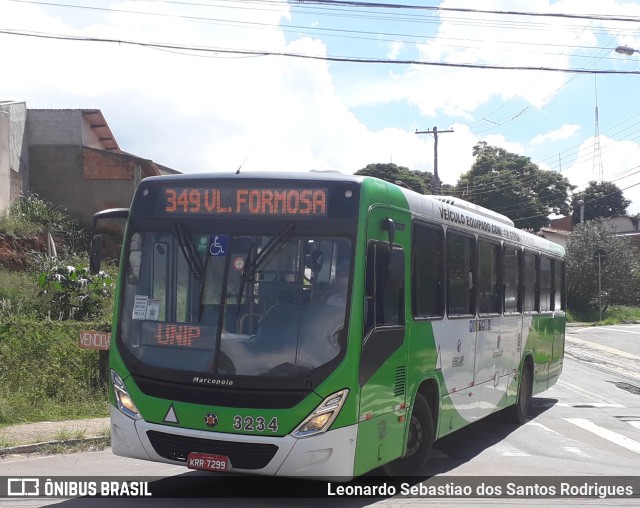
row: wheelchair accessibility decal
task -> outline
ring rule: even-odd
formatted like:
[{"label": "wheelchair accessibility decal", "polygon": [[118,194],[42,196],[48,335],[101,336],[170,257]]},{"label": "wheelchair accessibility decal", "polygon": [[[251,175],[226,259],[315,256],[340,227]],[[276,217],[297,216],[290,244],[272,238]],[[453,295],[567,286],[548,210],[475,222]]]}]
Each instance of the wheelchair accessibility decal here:
[{"label": "wheelchair accessibility decal", "polygon": [[225,235],[212,235],[210,241],[209,252],[211,256],[225,256],[227,252],[229,244],[229,236]]}]

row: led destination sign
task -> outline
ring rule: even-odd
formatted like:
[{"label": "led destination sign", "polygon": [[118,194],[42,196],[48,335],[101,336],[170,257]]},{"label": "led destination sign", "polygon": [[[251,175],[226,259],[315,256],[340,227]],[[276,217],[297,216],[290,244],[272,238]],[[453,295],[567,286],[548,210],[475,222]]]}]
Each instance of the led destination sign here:
[{"label": "led destination sign", "polygon": [[327,216],[327,189],[298,188],[278,189],[269,188],[221,189],[196,187],[198,188],[164,188],[163,212],[170,214],[191,214],[195,215],[214,214],[241,215],[269,215],[273,216],[288,215],[298,215],[322,217]]}]

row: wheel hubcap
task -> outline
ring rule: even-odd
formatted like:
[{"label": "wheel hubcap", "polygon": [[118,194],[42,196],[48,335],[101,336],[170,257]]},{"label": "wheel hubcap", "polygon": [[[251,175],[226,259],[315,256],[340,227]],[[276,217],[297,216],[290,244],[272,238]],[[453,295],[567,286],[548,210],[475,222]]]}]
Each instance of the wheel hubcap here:
[{"label": "wheel hubcap", "polygon": [[419,419],[412,415],[410,424],[408,440],[406,457],[410,456],[416,453],[419,448],[422,441],[423,435],[423,429]]}]

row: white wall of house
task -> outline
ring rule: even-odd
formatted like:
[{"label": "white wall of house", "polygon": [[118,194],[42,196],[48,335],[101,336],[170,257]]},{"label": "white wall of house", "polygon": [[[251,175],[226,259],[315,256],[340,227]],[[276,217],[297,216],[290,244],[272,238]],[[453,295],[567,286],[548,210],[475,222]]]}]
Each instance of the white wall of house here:
[{"label": "white wall of house", "polygon": [[6,210],[14,199],[24,192],[29,191],[28,150],[26,145],[25,130],[27,109],[25,102],[2,101],[0,105],[0,211]]}]

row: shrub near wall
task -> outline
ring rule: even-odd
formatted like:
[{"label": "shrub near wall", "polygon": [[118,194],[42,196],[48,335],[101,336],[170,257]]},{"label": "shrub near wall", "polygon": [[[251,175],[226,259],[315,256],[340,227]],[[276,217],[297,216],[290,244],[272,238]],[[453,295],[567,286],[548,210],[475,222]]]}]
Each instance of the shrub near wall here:
[{"label": "shrub near wall", "polygon": [[79,332],[85,330],[110,331],[110,323],[34,320],[11,318],[0,323],[0,425],[25,422],[108,416],[107,385],[99,374],[99,351],[82,349],[78,345]]}]

